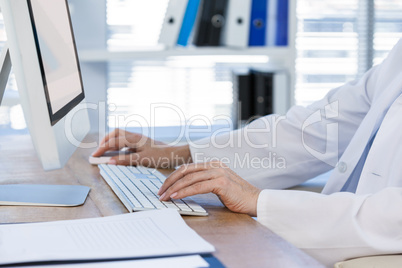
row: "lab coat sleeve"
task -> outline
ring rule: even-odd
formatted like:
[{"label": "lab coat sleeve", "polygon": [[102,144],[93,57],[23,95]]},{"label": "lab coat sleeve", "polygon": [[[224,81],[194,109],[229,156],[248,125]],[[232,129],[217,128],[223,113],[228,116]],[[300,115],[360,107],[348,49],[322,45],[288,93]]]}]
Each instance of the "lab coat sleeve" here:
[{"label": "lab coat sleeve", "polygon": [[326,195],[311,192],[293,191],[263,190],[260,194],[258,201],[257,210],[258,221],[282,237],[328,266],[332,267],[335,262],[351,258],[372,255],[393,254],[402,252],[402,188],[386,188],[376,193],[368,195],[359,195],[343,192]]},{"label": "lab coat sleeve", "polygon": [[321,100],[307,107],[295,106],[289,110],[285,116],[269,115],[254,121],[244,128],[239,130],[223,133],[224,130],[217,131],[209,138],[190,143],[190,149],[194,163],[219,160],[225,163],[243,178],[261,188],[279,189],[293,186],[333,168],[369,109],[374,93],[375,84],[381,68],[380,66],[372,69],[360,80],[349,83],[331,91]]}]

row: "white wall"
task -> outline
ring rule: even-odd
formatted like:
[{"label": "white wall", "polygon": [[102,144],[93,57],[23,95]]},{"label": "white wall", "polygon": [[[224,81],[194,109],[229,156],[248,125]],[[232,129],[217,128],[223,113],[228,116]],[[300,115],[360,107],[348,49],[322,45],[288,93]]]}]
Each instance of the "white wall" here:
[{"label": "white wall", "polygon": [[[85,50],[106,50],[106,37],[107,33],[106,16],[106,0],[68,0],[70,7],[72,20],[78,52]],[[107,74],[107,62],[92,62],[90,63],[81,61],[81,67],[84,86],[86,94],[86,99],[88,103],[99,105],[99,103],[106,102]],[[106,130],[100,130],[99,126],[104,126],[105,114],[100,115],[98,110],[89,109],[89,115],[91,123],[91,132],[103,132]]]}]

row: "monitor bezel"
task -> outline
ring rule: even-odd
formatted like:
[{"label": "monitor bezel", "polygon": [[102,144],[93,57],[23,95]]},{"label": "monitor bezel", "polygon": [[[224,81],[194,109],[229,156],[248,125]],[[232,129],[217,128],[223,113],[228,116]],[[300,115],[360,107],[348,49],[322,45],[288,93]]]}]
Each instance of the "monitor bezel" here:
[{"label": "monitor bezel", "polygon": [[27,3],[33,32],[35,43],[38,60],[41,73],[44,90],[45,95],[49,114],[50,122],[53,127],[57,123],[65,116],[85,98],[84,88],[82,78],[75,38],[73,30],[70,12],[68,5],[67,0],[63,0],[66,6],[70,29],[70,33],[72,38],[74,50],[75,59],[77,67],[81,88],[81,93],[74,98],[54,114],[51,104],[46,77],[40,46],[35,23],[35,18],[31,4],[31,0],[27,0]]}]

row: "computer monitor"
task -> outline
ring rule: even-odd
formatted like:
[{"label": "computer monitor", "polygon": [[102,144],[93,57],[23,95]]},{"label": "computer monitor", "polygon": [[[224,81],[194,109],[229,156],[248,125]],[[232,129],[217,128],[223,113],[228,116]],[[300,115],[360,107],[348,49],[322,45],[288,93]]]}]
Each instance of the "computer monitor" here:
[{"label": "computer monitor", "polygon": [[[89,131],[90,125],[85,102],[85,97],[78,58],[69,11],[67,0],[0,0],[0,6],[3,14],[6,32],[9,55],[7,53],[7,45],[3,52],[3,65],[0,84],[4,84],[4,78],[9,70],[7,63],[10,59],[14,70],[24,115],[35,149],[44,169],[48,170],[60,168],[64,166],[79,144]],[[4,90],[0,89],[0,97]]]},{"label": "computer monitor", "polygon": [[88,132],[90,127],[87,111],[81,104],[85,98],[81,75],[68,7],[66,0],[2,0],[0,4],[3,14],[11,60],[17,83],[26,122],[35,148],[45,170],[62,168],[76,148],[77,142],[82,140]]}]

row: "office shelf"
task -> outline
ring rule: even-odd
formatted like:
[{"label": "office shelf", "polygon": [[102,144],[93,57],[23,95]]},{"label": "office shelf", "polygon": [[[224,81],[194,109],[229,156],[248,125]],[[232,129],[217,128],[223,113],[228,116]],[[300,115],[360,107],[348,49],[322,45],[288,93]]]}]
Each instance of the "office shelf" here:
[{"label": "office shelf", "polygon": [[[191,46],[183,47],[165,48],[164,46],[140,47],[129,48],[129,50],[112,51],[107,49],[107,27],[104,15],[106,11],[106,0],[100,0],[102,4],[97,5],[98,13],[90,13],[91,19],[88,18],[89,13],[79,13],[78,11],[85,10],[89,4],[85,1],[74,1],[75,19],[76,28],[79,30],[77,39],[82,41],[78,51],[85,77],[84,81],[86,89],[88,101],[96,103],[103,102],[107,102],[107,96],[106,92],[108,84],[108,64],[117,61],[162,61],[174,57],[195,56],[193,57],[211,56],[216,58],[223,57],[222,62],[228,60],[228,66],[232,65],[226,56],[244,56],[244,67],[253,67],[254,59],[247,60],[247,56],[251,57],[256,56],[266,56],[263,65],[268,61],[267,67],[286,70],[289,75],[289,80],[288,93],[290,106],[294,104],[294,93],[296,77],[295,70],[295,59],[296,55],[295,40],[297,24],[296,11],[296,0],[289,0],[289,26],[288,35],[289,46],[283,47],[251,47],[240,49],[241,48],[218,47],[199,47]],[[92,122],[98,122],[99,115],[94,113],[90,114]],[[239,66],[239,62],[236,62],[235,67]],[[256,62],[255,66],[262,66]],[[95,123],[93,129],[98,127]],[[146,27],[145,23],[140,27]],[[105,89],[102,94],[101,88]],[[103,24],[102,28],[98,27]],[[90,40],[87,36],[91,36]]]},{"label": "office shelf", "polygon": [[221,47],[209,47],[205,48],[191,47],[170,49],[166,50],[160,47],[153,48],[125,51],[90,50],[84,50],[79,52],[80,60],[84,62],[99,62],[119,60],[141,60],[164,59],[177,56],[222,56],[226,55],[247,56],[264,55],[277,60],[281,59],[284,60],[288,60],[289,55],[293,50],[293,48],[285,47],[264,47],[240,49]]}]

